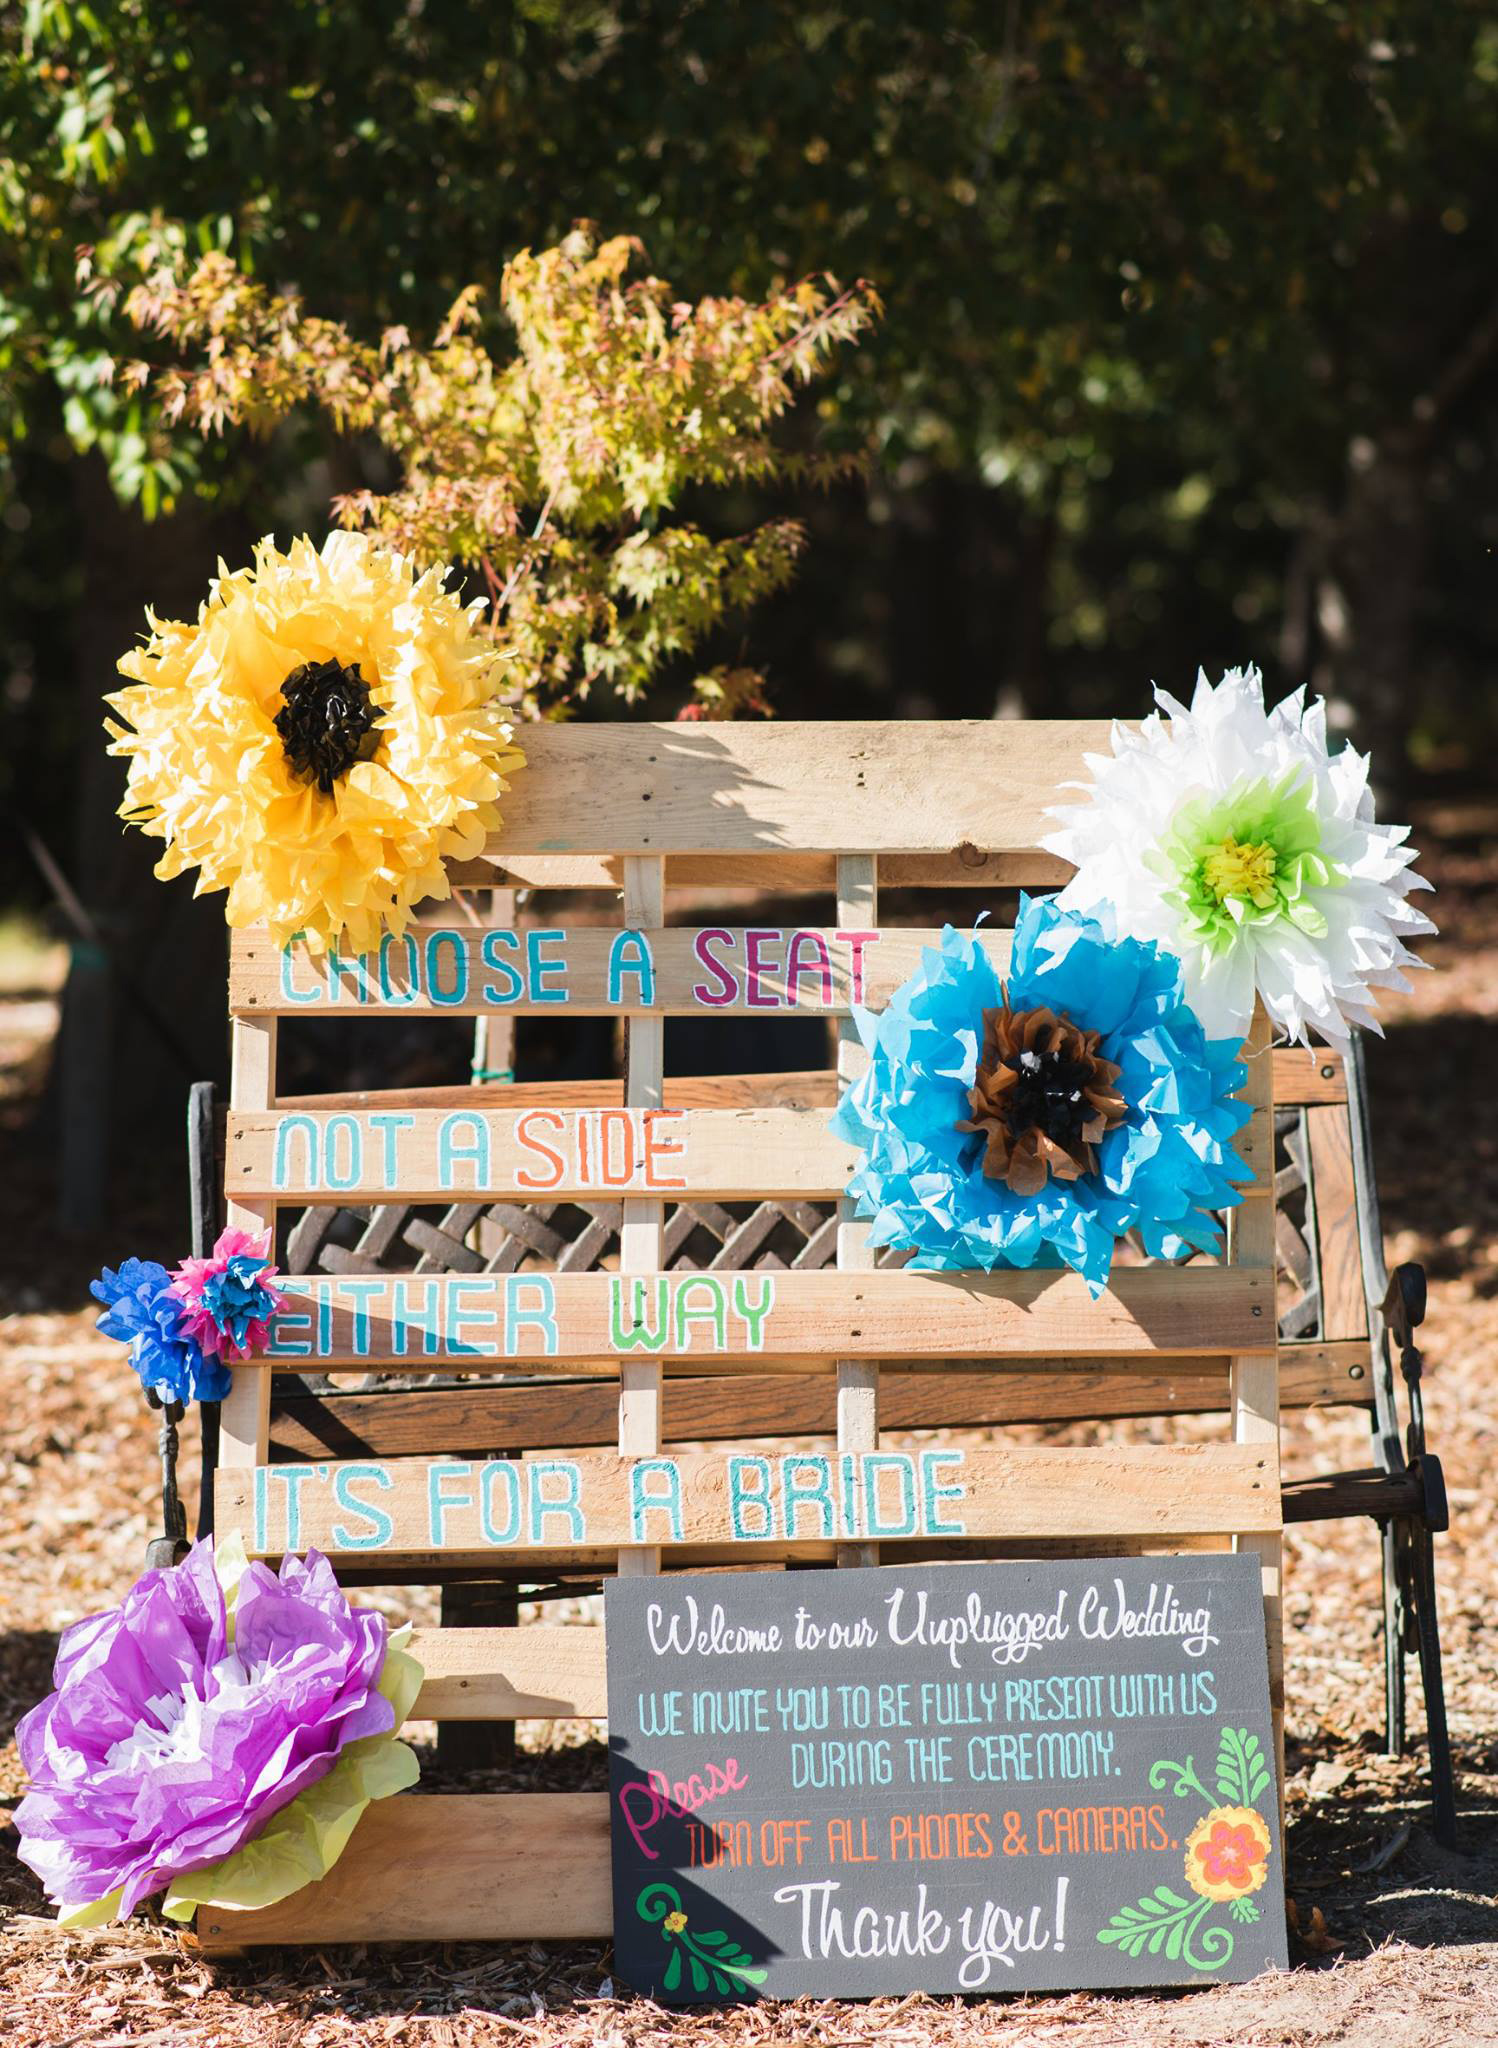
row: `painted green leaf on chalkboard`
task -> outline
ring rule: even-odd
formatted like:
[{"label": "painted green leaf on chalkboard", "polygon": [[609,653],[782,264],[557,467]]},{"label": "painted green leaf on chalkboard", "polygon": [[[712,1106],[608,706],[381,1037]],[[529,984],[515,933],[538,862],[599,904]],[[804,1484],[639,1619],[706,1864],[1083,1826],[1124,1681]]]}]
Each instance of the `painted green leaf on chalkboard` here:
[{"label": "painted green leaf on chalkboard", "polygon": [[685,1955],[693,1990],[704,1994],[710,1987],[721,1997],[744,1996],[767,1979],[768,1969],[754,1964],[752,1955],[734,1941],[724,1929],[712,1929],[699,1933],[691,1928],[689,1916],[675,1887],[660,1880],[644,1887],[636,1901],[636,1911],[643,1921],[660,1924],[664,1938],[674,1945],[661,1979],[662,1991],[670,1995],[681,1988]]},{"label": "painted green leaf on chalkboard", "polygon": [[1121,1908],[1098,1934],[1098,1941],[1117,1945],[1126,1954],[1137,1957],[1148,1947],[1150,1953],[1158,1953],[1172,1926],[1178,1924],[1181,1915],[1190,1910],[1194,1902],[1184,1898],[1163,1884],[1152,1894],[1141,1897],[1135,1906]]},{"label": "painted green leaf on chalkboard", "polygon": [[1212,1901],[1205,1898],[1186,1899],[1164,1884],[1132,1906],[1121,1908],[1095,1937],[1133,1959],[1163,1954],[1169,1962],[1186,1961],[1191,1968],[1210,1970],[1218,1968],[1231,1955],[1233,1943],[1226,1930],[1206,1929],[1202,1943],[1208,1954],[1197,1953],[1192,1940],[1199,1922],[1211,1909]]},{"label": "painted green leaf on chalkboard", "polygon": [[1270,1775],[1259,1740],[1246,1729],[1229,1728],[1223,1728],[1216,1764],[1216,1784],[1220,1796],[1229,1803],[1246,1807],[1254,1805],[1270,1783]]}]

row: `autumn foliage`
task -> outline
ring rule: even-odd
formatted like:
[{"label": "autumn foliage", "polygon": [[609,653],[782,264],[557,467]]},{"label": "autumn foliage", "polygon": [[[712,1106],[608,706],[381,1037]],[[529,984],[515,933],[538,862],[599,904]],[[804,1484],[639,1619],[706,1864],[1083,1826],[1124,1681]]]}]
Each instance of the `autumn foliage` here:
[{"label": "autumn foliage", "polygon": [[[733,297],[680,302],[661,278],[632,274],[644,253],[633,237],[601,241],[581,225],[556,248],[516,256],[505,268],[500,296],[515,345],[502,359],[483,342],[478,291],[463,291],[428,347],[393,327],[374,344],[249,278],[224,254],[207,255],[189,275],[162,269],[128,293],[125,309],[138,328],[171,345],[174,361],[125,365],[124,384],[152,388],[166,423],[214,433],[237,427],[264,434],[303,407],[322,411],[342,434],[373,437],[399,466],[392,489],[342,494],[331,508],[342,525],[375,531],[424,563],[447,561],[476,572],[489,599],[489,629],[511,660],[519,702],[533,715],[561,715],[599,688],[636,703],[669,662],[697,653],[714,629],[788,582],[805,539],[799,520],[781,515],[723,537],[672,513],[687,491],[749,483],[826,484],[850,468],[850,457],[787,444],[774,430],[840,347],[858,340],[880,311],[874,291],[817,277],[774,289],[760,304]],[[717,663],[693,675],[685,717],[723,717],[767,708],[759,670]]]}]

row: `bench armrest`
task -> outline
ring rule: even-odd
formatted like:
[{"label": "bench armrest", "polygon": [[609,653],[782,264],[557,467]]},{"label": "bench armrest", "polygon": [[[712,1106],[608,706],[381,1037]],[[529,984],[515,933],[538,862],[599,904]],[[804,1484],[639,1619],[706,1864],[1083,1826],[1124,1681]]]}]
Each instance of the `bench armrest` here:
[{"label": "bench armrest", "polygon": [[1381,1311],[1391,1336],[1403,1347],[1413,1345],[1415,1331],[1424,1320],[1427,1302],[1427,1283],[1424,1267],[1415,1262],[1402,1262],[1390,1276]]}]

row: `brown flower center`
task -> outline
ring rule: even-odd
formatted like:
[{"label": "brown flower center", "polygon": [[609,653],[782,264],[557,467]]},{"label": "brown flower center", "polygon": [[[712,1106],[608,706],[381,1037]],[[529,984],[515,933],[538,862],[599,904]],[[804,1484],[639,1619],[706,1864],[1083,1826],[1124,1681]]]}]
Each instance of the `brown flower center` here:
[{"label": "brown flower center", "polygon": [[1097,1169],[1095,1145],[1127,1115],[1127,1104],[1114,1086],[1121,1068],[1098,1055],[1099,1032],[1083,1030],[1048,1008],[1013,1011],[1005,1006],[984,1012],[984,1046],[969,1099],[973,1117],[958,1123],[958,1130],[986,1133],[983,1173],[1022,1195],[1038,1193],[1050,1175],[1071,1182]]},{"label": "brown flower center", "polygon": [[357,760],[371,758],[378,743],[374,729],[376,714],[367,685],[358,666],[329,661],[299,666],[286,677],[280,689],[283,707],[273,720],[292,771],[326,795]]}]

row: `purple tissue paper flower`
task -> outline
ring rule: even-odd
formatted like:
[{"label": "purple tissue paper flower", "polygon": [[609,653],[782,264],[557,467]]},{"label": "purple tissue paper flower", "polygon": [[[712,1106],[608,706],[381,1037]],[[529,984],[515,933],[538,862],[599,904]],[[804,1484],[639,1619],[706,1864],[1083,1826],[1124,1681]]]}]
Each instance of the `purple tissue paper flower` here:
[{"label": "purple tissue paper flower", "polygon": [[211,1540],[204,1539],[177,1568],[144,1574],[120,1606],[80,1621],[63,1634],[54,1670],[55,1691],[20,1721],[16,1741],[31,1784],[15,1815],[21,1855],[64,1911],[95,1902],[122,1887],[121,1917],[176,1875],[210,1866],[238,1849],[296,1796],[331,1770],[345,1744],[393,1729],[395,1711],[376,1689],[386,1654],[386,1624],[375,1612],[351,1607],[323,1555],[284,1559],[279,1577],[263,1564],[250,1564],[239,1581],[232,1648]]},{"label": "purple tissue paper flower", "polygon": [[219,1358],[208,1356],[184,1326],[184,1305],[172,1290],[173,1278],[158,1262],[133,1258],[125,1259],[117,1270],[106,1267],[90,1290],[108,1308],[97,1324],[102,1333],[130,1345],[132,1363],[144,1387],[165,1403],[222,1399],[229,1391],[232,1376]]}]

